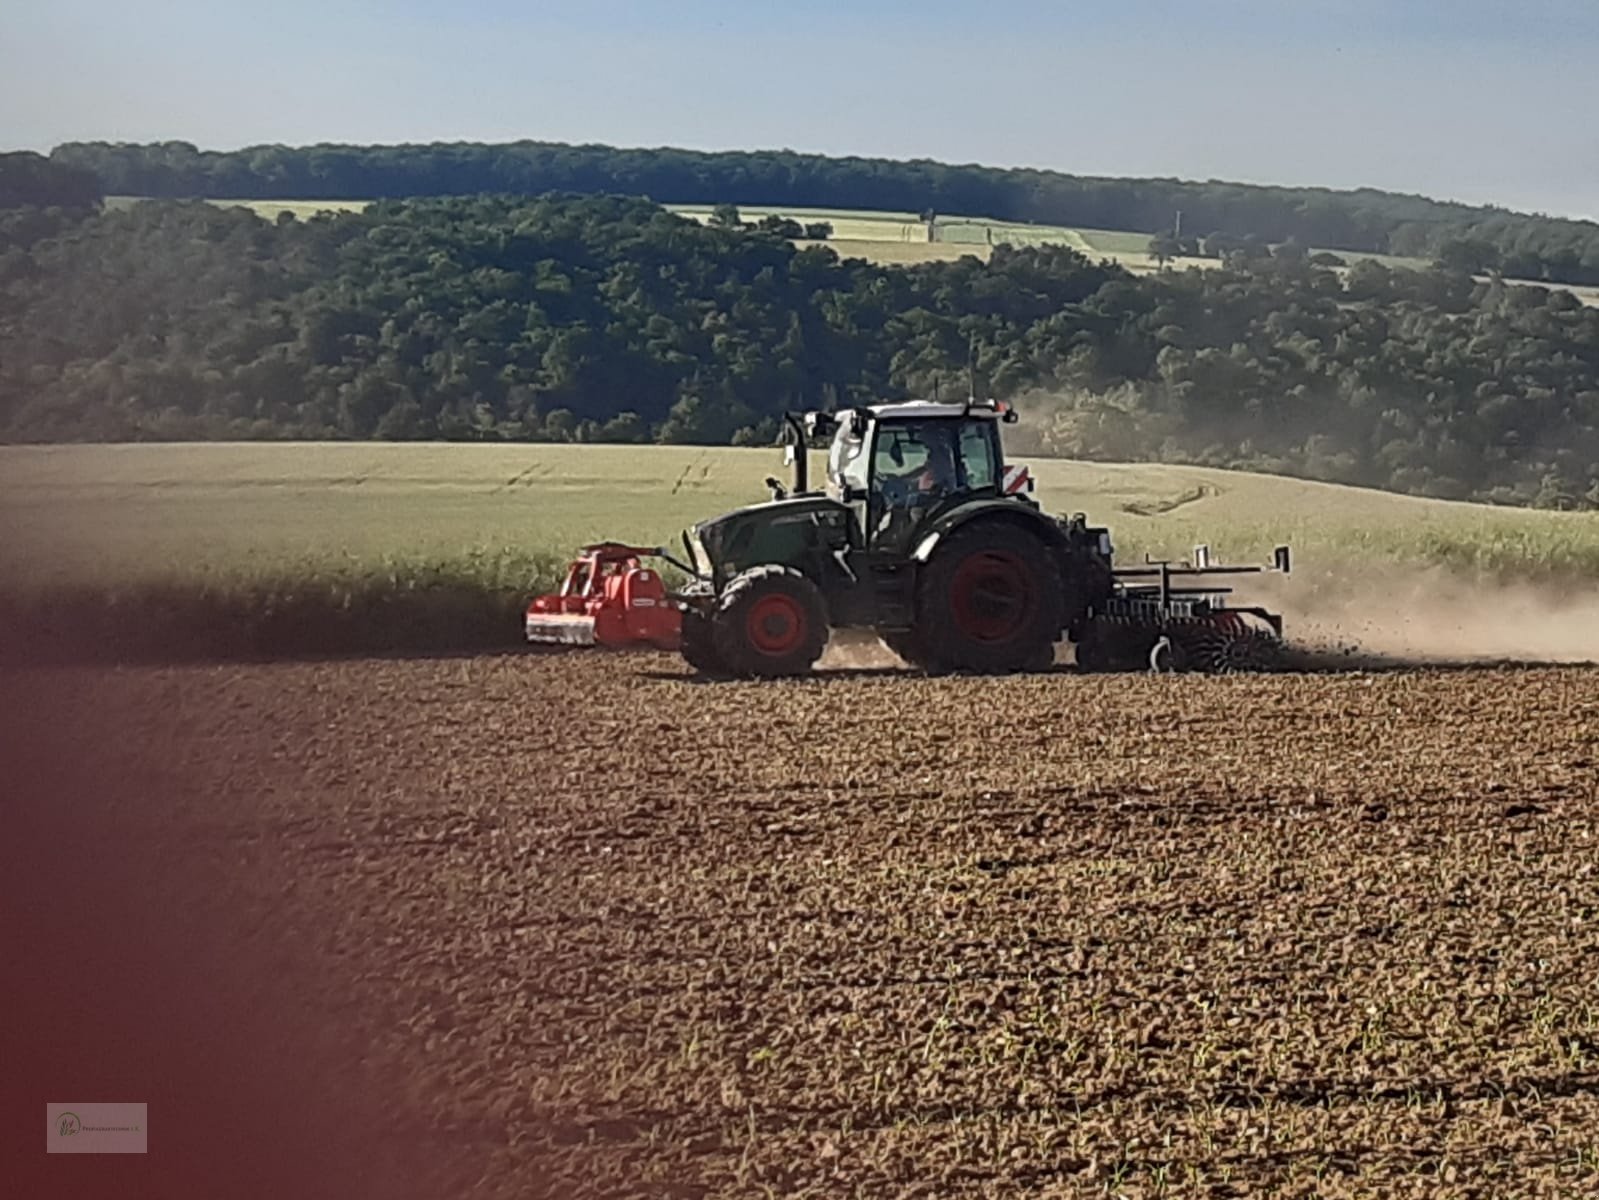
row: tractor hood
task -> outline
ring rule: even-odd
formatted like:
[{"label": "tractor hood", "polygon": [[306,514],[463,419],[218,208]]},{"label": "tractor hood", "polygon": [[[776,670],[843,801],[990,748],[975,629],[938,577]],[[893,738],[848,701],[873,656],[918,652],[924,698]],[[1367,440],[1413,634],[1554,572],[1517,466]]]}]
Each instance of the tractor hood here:
[{"label": "tractor hood", "polygon": [[849,544],[849,528],[854,514],[844,505],[824,495],[810,494],[748,506],[696,524],[693,528],[693,540],[703,560],[695,564],[703,570],[707,568],[719,583],[753,566],[773,563],[799,567],[819,552],[828,554]]}]

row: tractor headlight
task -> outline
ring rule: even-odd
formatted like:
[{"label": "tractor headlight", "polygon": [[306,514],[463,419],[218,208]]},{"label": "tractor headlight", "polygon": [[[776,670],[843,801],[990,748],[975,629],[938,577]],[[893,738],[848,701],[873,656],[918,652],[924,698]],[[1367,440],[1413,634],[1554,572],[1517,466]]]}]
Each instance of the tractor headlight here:
[{"label": "tractor headlight", "polygon": [[1113,547],[1111,537],[1108,531],[1100,531],[1098,538],[1098,545],[1099,553],[1104,557],[1108,559],[1113,558]]}]

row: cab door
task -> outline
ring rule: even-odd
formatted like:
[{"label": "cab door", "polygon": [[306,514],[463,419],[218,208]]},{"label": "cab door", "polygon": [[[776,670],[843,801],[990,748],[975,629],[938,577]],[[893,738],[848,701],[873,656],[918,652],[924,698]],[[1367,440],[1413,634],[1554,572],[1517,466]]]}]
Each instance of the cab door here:
[{"label": "cab door", "polygon": [[997,420],[979,419],[964,422],[960,433],[959,456],[963,486],[968,493],[998,487],[1004,470]]},{"label": "cab door", "polygon": [[878,422],[875,432],[872,457],[872,478],[866,518],[867,545],[872,549],[894,557],[909,554],[919,536],[919,530],[935,512],[960,499],[968,491],[960,465],[962,421],[946,418]]}]

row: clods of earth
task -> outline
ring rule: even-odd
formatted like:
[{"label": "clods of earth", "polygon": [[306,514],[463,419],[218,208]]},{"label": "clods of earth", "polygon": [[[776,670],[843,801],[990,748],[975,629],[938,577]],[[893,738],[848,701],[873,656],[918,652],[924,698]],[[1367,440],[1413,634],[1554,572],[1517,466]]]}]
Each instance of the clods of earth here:
[{"label": "clods of earth", "polygon": [[1222,677],[1050,675],[932,679],[893,669],[837,670],[785,683],[701,683],[671,656],[575,654],[16,672],[0,681],[13,788],[6,890],[18,1025],[40,1031],[14,1052],[7,1091],[101,1091],[151,1103],[150,1181],[237,1195],[326,1184],[350,1195],[601,1196],[1331,1195],[1568,1196],[1599,1191],[1599,671],[1549,668]]}]

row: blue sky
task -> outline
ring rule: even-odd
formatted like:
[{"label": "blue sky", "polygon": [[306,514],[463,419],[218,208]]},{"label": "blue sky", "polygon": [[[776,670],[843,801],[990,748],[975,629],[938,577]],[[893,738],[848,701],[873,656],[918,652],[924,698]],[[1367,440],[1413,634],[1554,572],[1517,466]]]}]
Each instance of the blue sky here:
[{"label": "blue sky", "polygon": [[218,149],[260,142],[540,139],[709,148],[776,148],[1048,167],[1074,172],[1377,187],[1599,218],[1599,0],[1235,0],[1118,2],[822,0],[782,3],[461,0],[457,3],[182,0],[19,0],[0,23],[0,147],[45,149],[65,139],[183,140]]}]

